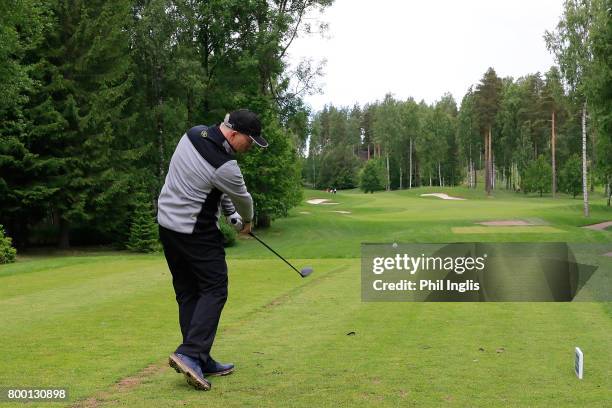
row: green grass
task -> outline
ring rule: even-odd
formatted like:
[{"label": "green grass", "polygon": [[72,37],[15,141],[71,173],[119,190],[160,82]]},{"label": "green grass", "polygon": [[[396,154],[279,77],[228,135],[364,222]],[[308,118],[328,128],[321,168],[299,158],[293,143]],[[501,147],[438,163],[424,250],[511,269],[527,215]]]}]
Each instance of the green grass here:
[{"label": "green grass", "polygon": [[[328,198],[341,204],[331,206],[303,204],[259,236],[298,266],[312,265],[316,273],[303,280],[253,240],[241,240],[236,248],[229,248],[230,292],[213,352],[219,360],[236,362],[237,373],[213,380],[213,391],[203,393],[192,390],[164,361],[179,341],[177,310],[169,274],[162,255],[134,255],[123,252],[96,252],[67,256],[21,255],[18,264],[0,266],[0,324],[2,328],[0,386],[68,386],[71,401],[43,406],[72,406],[127,407],[360,406],[606,406],[612,397],[612,307],[610,303],[361,303],[359,246],[361,242],[562,241],[609,244],[612,252],[612,232],[583,229],[579,226],[612,219],[603,197],[593,199],[591,219],[580,217],[581,203],[577,200],[528,197],[498,192],[493,199],[466,189],[429,189],[363,195],[356,191],[340,192],[336,195],[307,190],[306,198]],[[474,223],[494,219],[537,219],[546,225],[523,227],[508,233]],[[579,382],[573,373],[573,348],[578,345],[586,354],[585,379]],[[426,192],[444,192],[469,199],[455,202],[418,196]],[[454,234],[452,228],[479,228],[475,234]],[[612,266],[612,258],[600,257],[602,262]],[[603,286],[609,277],[595,276]],[[331,211],[351,211],[342,215]],[[562,232],[541,229],[545,226]]]}]

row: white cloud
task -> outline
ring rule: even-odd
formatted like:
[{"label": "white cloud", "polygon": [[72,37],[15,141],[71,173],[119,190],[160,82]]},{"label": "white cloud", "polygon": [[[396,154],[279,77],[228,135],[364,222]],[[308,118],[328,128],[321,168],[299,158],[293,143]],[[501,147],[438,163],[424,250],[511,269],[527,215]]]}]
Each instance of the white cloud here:
[{"label": "white cloud", "polygon": [[320,18],[329,23],[328,40],[317,35],[301,36],[290,47],[291,61],[297,61],[301,58],[327,59],[325,75],[322,81],[323,95],[306,96],[306,101],[315,109],[321,109],[326,102],[341,105],[363,104],[382,99],[388,91],[402,100],[410,96],[431,103],[438,99],[446,92],[451,92],[459,104],[469,86],[478,82],[489,66],[493,67],[499,75],[517,77],[531,73],[547,71],[554,63],[553,57],[546,49],[543,37],[544,31],[554,29],[562,12],[562,0],[535,0],[495,1],[491,0],[451,1],[336,0],[332,7],[326,10]]}]

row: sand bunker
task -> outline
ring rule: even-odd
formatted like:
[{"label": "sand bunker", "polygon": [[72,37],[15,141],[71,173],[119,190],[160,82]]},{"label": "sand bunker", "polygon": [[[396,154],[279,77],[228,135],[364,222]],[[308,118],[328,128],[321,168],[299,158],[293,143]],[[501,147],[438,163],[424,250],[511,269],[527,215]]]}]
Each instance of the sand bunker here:
[{"label": "sand bunker", "polygon": [[593,230],[597,230],[601,231],[604,230],[609,227],[612,227],[612,221],[608,221],[600,223],[584,226],[582,227],[585,228]]},{"label": "sand bunker", "polygon": [[444,193],[429,193],[427,194],[421,194],[422,197],[432,196],[440,198],[446,200],[467,200],[464,198],[450,196]]},{"label": "sand bunker", "polygon": [[331,205],[340,204],[335,202],[330,202],[330,200],[328,199],[309,199],[311,200],[307,200],[307,203],[315,205],[323,204],[324,205]]},{"label": "sand bunker", "polygon": [[452,227],[451,231],[456,234],[482,234],[523,233],[565,233],[565,231],[549,226],[537,225],[533,226],[529,225],[530,226],[484,226],[462,227]]},{"label": "sand bunker", "polygon": [[332,212],[342,214],[351,214],[351,212],[350,211],[334,210],[335,211],[330,211]]},{"label": "sand bunker", "polygon": [[538,225],[531,222],[523,220],[496,220],[492,221],[488,221],[475,223],[478,224],[488,226],[525,226]]}]

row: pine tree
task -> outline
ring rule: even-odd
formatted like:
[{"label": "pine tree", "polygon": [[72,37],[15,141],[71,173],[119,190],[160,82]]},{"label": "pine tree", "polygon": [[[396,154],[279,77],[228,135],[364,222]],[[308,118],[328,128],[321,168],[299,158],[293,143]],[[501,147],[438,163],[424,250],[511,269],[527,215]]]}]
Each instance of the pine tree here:
[{"label": "pine tree", "polygon": [[479,120],[481,130],[484,136],[485,175],[485,189],[489,195],[493,187],[493,153],[492,130],[499,107],[501,98],[502,82],[495,72],[494,68],[489,68],[481,80],[477,87],[475,105]]},{"label": "pine tree", "polygon": [[0,2],[0,76],[0,209],[0,222],[5,225],[13,238],[16,246],[20,247],[26,245],[28,223],[38,222],[44,212],[44,203],[56,190],[47,184],[45,175],[49,169],[43,161],[37,160],[36,155],[31,152],[27,134],[28,123],[24,114],[24,109],[29,95],[36,86],[32,73],[38,67],[26,57],[43,39],[42,28],[47,21],[45,2],[7,0]]},{"label": "pine tree", "polygon": [[557,130],[560,126],[560,119],[563,106],[564,92],[561,80],[561,75],[557,67],[552,67],[546,74],[546,79],[542,94],[543,108],[550,113],[551,140],[550,138],[551,150],[552,187],[553,198],[557,190],[557,173],[556,158]]},{"label": "pine tree", "polygon": [[128,133],[128,117],[125,112],[130,86],[130,61],[128,57],[128,35],[125,28],[129,20],[130,2],[126,0],[102,1],[58,0],[48,3],[53,15],[46,27],[45,40],[29,55],[37,66],[35,79],[41,84],[32,94],[25,110],[28,123],[27,145],[35,160],[34,166],[42,175],[45,187],[54,190],[45,203],[60,228],[59,247],[68,247],[70,225],[91,222],[95,214],[105,215],[107,224],[122,212],[108,210],[115,204],[128,200],[130,174],[116,171],[127,167],[121,144],[116,138],[119,133]]},{"label": "pine tree", "polygon": [[152,206],[149,201],[146,201],[144,195],[140,195],[138,204],[137,204],[133,214],[129,237],[126,247],[130,250],[136,252],[153,252],[159,250],[158,230],[153,213]]}]

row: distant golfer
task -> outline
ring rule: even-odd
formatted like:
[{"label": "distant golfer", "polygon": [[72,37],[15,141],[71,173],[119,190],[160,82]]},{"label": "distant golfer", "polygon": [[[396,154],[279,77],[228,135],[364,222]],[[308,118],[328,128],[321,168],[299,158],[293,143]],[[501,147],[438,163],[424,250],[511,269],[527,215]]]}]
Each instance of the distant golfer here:
[{"label": "distant golfer", "polygon": [[187,131],[180,140],[172,157],[166,179],[158,200],[158,218],[160,237],[168,265],[171,272],[179,310],[179,319],[183,341],[169,359],[170,366],[180,373],[184,374],[189,384],[198,389],[209,390],[212,385],[204,376],[226,375],[234,370],[234,364],[223,364],[216,361],[210,355],[221,313],[228,295],[228,280],[222,234],[218,225],[220,210],[243,235],[251,232],[251,221],[253,217],[253,204],[251,196],[248,192],[240,169],[234,157],[234,152],[246,152],[254,143],[261,147],[267,147],[268,143],[261,135],[261,123],[256,113],[243,109],[228,114],[222,123],[214,126],[196,126]]}]

